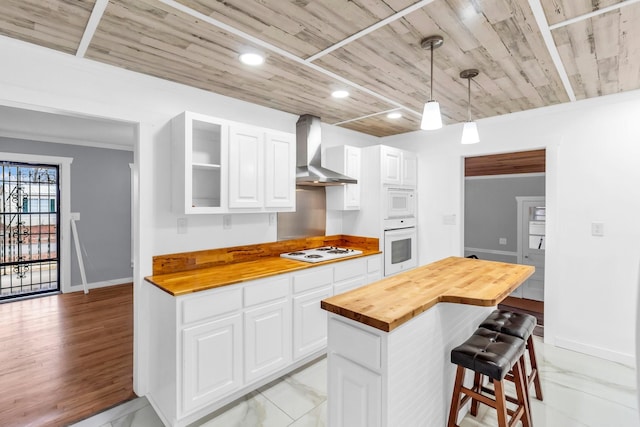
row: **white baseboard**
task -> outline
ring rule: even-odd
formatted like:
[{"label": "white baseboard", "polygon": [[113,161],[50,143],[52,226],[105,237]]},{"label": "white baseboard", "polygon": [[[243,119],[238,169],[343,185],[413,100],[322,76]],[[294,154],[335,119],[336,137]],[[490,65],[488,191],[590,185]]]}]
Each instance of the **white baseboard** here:
[{"label": "white baseboard", "polygon": [[[89,283],[87,285],[87,289],[93,289],[129,283],[133,282],[133,277],[129,277],[125,278],[115,279],[105,281]],[[83,291],[83,287],[81,283],[80,285],[76,285],[70,286],[69,292]]]},{"label": "white baseboard", "polygon": [[585,354],[622,364],[626,365],[634,368],[636,363],[634,355],[622,353],[603,348],[582,343],[560,337],[555,337],[554,344],[555,346]]}]

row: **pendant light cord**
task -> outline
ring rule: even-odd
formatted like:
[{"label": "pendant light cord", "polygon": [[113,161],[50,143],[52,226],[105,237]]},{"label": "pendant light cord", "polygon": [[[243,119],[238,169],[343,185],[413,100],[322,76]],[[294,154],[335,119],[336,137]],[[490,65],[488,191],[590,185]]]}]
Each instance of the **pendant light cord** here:
[{"label": "pendant light cord", "polygon": [[471,113],[470,109],[471,105],[470,88],[471,78],[468,78],[468,122],[471,122]]},{"label": "pendant light cord", "polygon": [[433,42],[431,42],[431,46],[430,50],[431,50],[430,70],[430,101],[433,101],[433,54],[434,46]]}]

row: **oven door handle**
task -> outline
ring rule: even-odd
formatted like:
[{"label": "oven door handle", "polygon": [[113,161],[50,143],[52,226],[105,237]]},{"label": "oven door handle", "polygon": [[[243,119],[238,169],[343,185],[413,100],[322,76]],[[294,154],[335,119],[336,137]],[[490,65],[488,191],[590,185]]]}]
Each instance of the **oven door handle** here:
[{"label": "oven door handle", "polygon": [[385,235],[387,235],[391,237],[405,234],[407,235],[411,235],[415,233],[415,227],[406,227],[404,228],[400,228],[385,230]]}]

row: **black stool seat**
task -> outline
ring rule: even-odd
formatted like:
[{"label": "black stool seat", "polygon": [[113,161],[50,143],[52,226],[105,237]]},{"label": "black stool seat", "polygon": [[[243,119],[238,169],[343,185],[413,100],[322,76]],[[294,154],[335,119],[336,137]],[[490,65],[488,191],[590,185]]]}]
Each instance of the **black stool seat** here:
[{"label": "black stool seat", "polygon": [[[505,310],[494,310],[480,325],[479,327],[517,337],[526,341],[526,347],[528,351],[531,369],[531,373],[527,377],[528,386],[533,384],[535,388],[536,399],[543,401],[543,395],[534,347],[534,342],[532,334],[537,322],[534,316],[522,313],[518,313]],[[529,387],[526,389],[528,394]]]},{"label": "black stool seat", "polygon": [[503,310],[495,310],[481,323],[479,327],[488,329],[494,331],[501,332],[525,340],[531,335],[537,323],[535,316]]},{"label": "black stool seat", "polygon": [[479,328],[470,338],[461,345],[455,348],[451,352],[451,362],[496,380],[502,380],[511,369],[515,362],[520,358],[524,351],[525,347],[525,342],[518,338],[502,333],[483,328]]}]

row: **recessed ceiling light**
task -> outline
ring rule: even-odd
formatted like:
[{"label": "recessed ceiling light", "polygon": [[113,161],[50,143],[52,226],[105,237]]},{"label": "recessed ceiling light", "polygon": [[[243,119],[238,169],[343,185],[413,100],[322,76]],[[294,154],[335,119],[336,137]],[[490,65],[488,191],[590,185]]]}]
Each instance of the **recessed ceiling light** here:
[{"label": "recessed ceiling light", "polygon": [[337,90],[333,92],[332,93],[332,97],[337,98],[345,98],[349,96],[349,92],[345,90]]},{"label": "recessed ceiling light", "polygon": [[243,63],[247,65],[255,66],[260,65],[264,63],[264,58],[262,55],[255,53],[244,53],[239,56],[240,61]]},{"label": "recessed ceiling light", "polygon": [[387,118],[392,119],[397,119],[402,117],[402,114],[399,112],[391,112],[387,114]]}]

